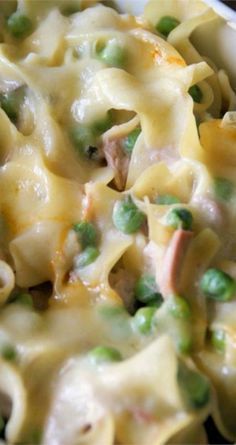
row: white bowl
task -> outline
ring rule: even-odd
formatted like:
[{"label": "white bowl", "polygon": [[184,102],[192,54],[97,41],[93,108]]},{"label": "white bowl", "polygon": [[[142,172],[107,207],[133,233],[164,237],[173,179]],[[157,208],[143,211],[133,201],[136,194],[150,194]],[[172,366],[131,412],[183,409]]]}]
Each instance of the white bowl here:
[{"label": "white bowl", "polygon": [[216,12],[227,20],[229,21],[236,22],[236,13],[234,10],[227,6],[225,4],[218,0],[205,0],[205,3],[209,4]]},{"label": "white bowl", "polygon": [[224,68],[229,75],[231,84],[236,91],[236,12],[231,9],[217,0],[205,0],[217,13],[226,20],[217,22],[216,21],[210,22],[200,27],[193,35],[193,42],[201,54],[209,57],[214,61],[218,68]]},{"label": "white bowl", "polygon": [[[236,91],[236,12],[220,2],[219,0],[205,0],[205,2],[211,6],[224,20],[214,21],[201,26],[193,33],[192,38],[193,43],[199,51],[201,55],[209,57],[214,61],[218,68],[224,68],[229,75],[231,84]],[[137,15],[142,13],[147,0],[115,0],[115,2],[123,13],[124,12],[133,13]],[[162,2],[166,0],[158,0]]]}]

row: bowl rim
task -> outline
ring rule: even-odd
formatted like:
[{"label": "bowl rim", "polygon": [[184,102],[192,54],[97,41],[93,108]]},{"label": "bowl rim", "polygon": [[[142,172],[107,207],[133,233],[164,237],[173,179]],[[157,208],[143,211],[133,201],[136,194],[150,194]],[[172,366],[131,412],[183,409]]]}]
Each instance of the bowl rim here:
[{"label": "bowl rim", "polygon": [[230,21],[235,22],[235,27],[236,25],[236,10],[234,10],[232,9],[221,1],[219,0],[204,0],[204,2],[208,4],[211,7],[220,15],[226,19],[228,21]]},{"label": "bowl rim", "polygon": [[[202,0],[203,2],[216,11],[218,15],[222,16],[231,26],[232,23],[232,27],[236,29],[236,10],[231,9],[231,8],[222,2],[222,0]],[[138,15],[143,11],[144,5],[149,1],[147,0],[114,0],[119,6],[120,10],[124,12],[130,13],[134,13]]]}]

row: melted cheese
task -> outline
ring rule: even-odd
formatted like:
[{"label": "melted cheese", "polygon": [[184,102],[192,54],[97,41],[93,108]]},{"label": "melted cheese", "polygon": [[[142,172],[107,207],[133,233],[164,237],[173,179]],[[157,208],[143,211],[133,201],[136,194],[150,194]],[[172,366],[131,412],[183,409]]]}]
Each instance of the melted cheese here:
[{"label": "melted cheese", "polygon": [[[31,19],[32,30],[17,40],[8,29],[7,18],[15,10],[13,4],[0,2],[1,39],[0,48],[0,254],[0,413],[6,420],[5,443],[42,443],[46,445],[128,445],[158,445],[166,443],[207,443],[203,425],[208,415],[212,415],[219,429],[229,440],[236,441],[235,416],[235,394],[235,301],[220,303],[206,300],[199,287],[202,274],[210,267],[218,267],[236,279],[235,245],[236,191],[235,187],[236,139],[235,96],[226,73],[202,57],[192,43],[191,36],[194,30],[221,19],[202,0],[149,0],[141,17],[120,13],[95,1],[77,0],[49,1],[17,0],[17,12]],[[173,295],[164,294],[165,300],[154,312],[150,333],[140,331],[135,324],[135,283],[144,273],[153,276],[158,291],[170,282],[190,305],[191,315],[189,320],[171,315],[169,304]],[[179,381],[179,368],[184,365],[190,372],[204,373],[210,382],[209,397],[202,406],[191,406]],[[126,200],[128,195],[143,217],[144,222],[135,233],[123,233],[114,222],[113,207]],[[174,230],[166,224],[170,210],[180,206],[192,212],[193,228],[185,246],[175,243]],[[92,223],[96,231],[96,258],[82,267],[77,266],[85,247],[73,226],[81,221]],[[100,345],[117,348],[122,356],[122,362],[93,364],[88,351]],[[181,23],[165,38],[156,31],[157,22],[165,15],[174,16]],[[220,355],[209,343],[208,333],[218,329],[225,331],[225,353]],[[229,201],[216,195],[215,182],[218,177],[231,182]],[[100,56],[107,43],[122,54],[122,63]],[[194,102],[188,90],[197,84],[203,93],[200,103]],[[172,194],[180,204],[160,205],[156,198]],[[127,137],[140,127],[140,133],[127,154]],[[23,305],[19,295],[29,293],[33,299],[33,307]],[[53,291],[48,291],[45,282],[50,282]],[[10,106],[3,101],[10,97]]]}]

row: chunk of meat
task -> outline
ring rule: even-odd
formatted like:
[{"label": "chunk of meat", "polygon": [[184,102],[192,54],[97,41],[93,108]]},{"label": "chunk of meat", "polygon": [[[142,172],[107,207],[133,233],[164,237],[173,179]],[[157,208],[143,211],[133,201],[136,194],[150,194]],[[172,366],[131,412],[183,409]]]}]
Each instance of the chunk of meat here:
[{"label": "chunk of meat", "polygon": [[116,138],[112,139],[108,138],[104,138],[104,144],[103,148],[105,157],[108,164],[114,171],[114,182],[117,190],[124,190],[127,178],[129,165],[129,161],[130,161],[129,157],[125,152],[122,147],[122,138]]},{"label": "chunk of meat", "polygon": [[162,264],[161,271],[158,281],[159,282],[160,290],[163,296],[166,297],[171,294],[178,293],[178,280],[183,260],[190,242],[193,236],[193,232],[180,229],[175,231],[165,252]]}]

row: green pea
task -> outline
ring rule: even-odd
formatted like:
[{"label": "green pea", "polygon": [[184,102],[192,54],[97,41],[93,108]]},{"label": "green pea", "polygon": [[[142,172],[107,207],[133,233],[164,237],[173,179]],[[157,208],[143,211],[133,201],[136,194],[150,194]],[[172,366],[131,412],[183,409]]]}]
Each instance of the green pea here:
[{"label": "green pea", "polygon": [[89,246],[85,248],[82,253],[77,256],[75,263],[76,268],[82,268],[92,263],[96,260],[100,253],[98,249],[97,248],[92,246]]},{"label": "green pea", "polygon": [[95,47],[96,56],[103,62],[108,65],[114,67],[121,68],[124,66],[126,57],[125,58],[125,53],[124,48],[119,45],[116,40],[117,39],[112,39],[105,44],[103,43],[97,43]]},{"label": "green pea", "polygon": [[213,346],[217,352],[222,353],[225,351],[225,344],[226,336],[224,330],[218,329],[213,331],[212,330],[211,338],[211,342]]},{"label": "green pea", "polygon": [[231,198],[234,190],[234,186],[232,183],[232,182],[225,178],[217,177],[219,178],[215,178],[214,183],[214,190],[216,197],[224,201],[229,201]]},{"label": "green pea", "polygon": [[125,152],[129,155],[131,155],[136,142],[141,132],[141,128],[135,128],[124,140],[123,144],[123,148]]},{"label": "green pea", "polygon": [[201,103],[203,96],[203,95],[202,91],[198,85],[194,85],[189,88],[188,92],[191,96],[195,103]]},{"label": "green pea", "polygon": [[159,205],[170,205],[180,203],[180,199],[173,195],[165,194],[167,195],[160,195],[156,198],[155,203]]},{"label": "green pea", "polygon": [[202,408],[209,402],[210,398],[210,387],[209,382],[206,377],[194,370],[190,369],[184,364],[180,363],[178,370],[177,378],[181,389],[185,399],[188,404],[193,408],[198,409]]},{"label": "green pea", "polygon": [[155,277],[150,275],[142,275],[138,280],[135,286],[134,291],[136,299],[141,302],[147,304],[151,302],[153,302],[151,303],[157,302],[160,306],[163,301],[163,299],[157,288]]},{"label": "green pea", "polygon": [[180,23],[180,21],[174,17],[170,16],[163,16],[159,21],[156,26],[156,30],[162,34],[167,37],[173,29],[175,29]]},{"label": "green pea", "polygon": [[220,270],[221,269],[211,268],[206,271],[203,276],[200,282],[200,287],[202,291],[205,295],[207,297],[215,300],[224,302],[225,301],[231,300],[234,295],[236,291],[236,284],[235,280],[231,278],[228,274]]},{"label": "green pea", "polygon": [[18,293],[14,298],[14,302],[21,304],[28,307],[33,308],[33,301],[32,296],[28,293]]},{"label": "green pea", "polygon": [[70,130],[70,138],[75,148],[82,157],[92,160],[96,161],[100,160],[99,151],[97,147],[98,137],[112,126],[112,119],[111,114],[109,111],[106,116],[102,119],[94,122],[89,126],[83,125],[79,125],[75,127]]},{"label": "green pea", "polygon": [[0,103],[1,107],[8,116],[9,118],[12,122],[16,122],[18,115],[18,113],[16,105],[13,97],[12,94],[2,94],[0,97]]},{"label": "green pea", "polygon": [[91,127],[93,134],[97,135],[101,135],[102,134],[112,127],[113,123],[112,116],[112,114],[109,110],[105,117],[99,120],[94,121]]},{"label": "green pea", "polygon": [[82,125],[72,129],[70,133],[70,136],[73,144],[78,153],[86,158],[92,158],[92,153],[90,153],[89,148],[90,147],[94,147],[96,151],[96,139],[92,130],[92,129]]},{"label": "green pea", "polygon": [[7,22],[7,26],[10,33],[16,38],[22,38],[28,35],[32,29],[32,23],[30,19],[25,15],[18,13],[20,12],[15,12],[8,18]]},{"label": "green pea", "polygon": [[113,211],[112,219],[114,224],[117,229],[126,234],[131,234],[136,232],[140,229],[146,218],[144,213],[137,207],[130,196],[126,196],[122,201],[117,201],[114,206]]},{"label": "green pea", "polygon": [[81,221],[81,222],[74,224],[73,228],[77,235],[82,248],[83,249],[84,249],[88,246],[95,246],[97,242],[97,233],[96,229],[92,223],[85,221]]},{"label": "green pea", "polygon": [[179,296],[170,296],[168,300],[167,305],[169,313],[175,318],[180,319],[186,320],[190,319],[191,315],[191,310],[189,305],[187,301],[183,298]]},{"label": "green pea", "polygon": [[152,328],[152,323],[154,315],[156,311],[156,307],[146,307],[138,309],[134,316],[133,320],[133,324],[134,328],[140,332],[142,334],[146,335],[150,333]]},{"label": "green pea", "polygon": [[0,349],[1,356],[6,360],[9,361],[15,361],[17,357],[17,353],[15,347],[9,344],[4,344],[6,345],[2,345]]},{"label": "green pea", "polygon": [[96,364],[106,363],[107,362],[118,362],[122,360],[122,356],[120,352],[116,349],[112,347],[103,346],[99,346],[92,349],[89,353],[89,357],[92,362]]},{"label": "green pea", "polygon": [[170,210],[170,211],[167,215],[166,220],[166,224],[171,227],[175,229],[191,230],[192,228],[193,217],[190,211],[184,208],[174,208]]},{"label": "green pea", "polygon": [[15,90],[8,93],[0,94],[0,105],[1,107],[8,116],[10,120],[14,123],[16,123],[18,117],[20,106],[23,101],[24,97],[24,87],[20,87]]}]

